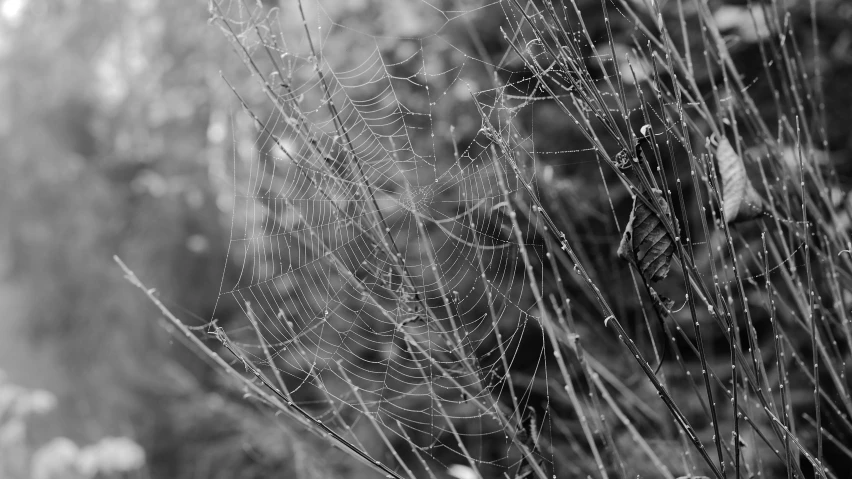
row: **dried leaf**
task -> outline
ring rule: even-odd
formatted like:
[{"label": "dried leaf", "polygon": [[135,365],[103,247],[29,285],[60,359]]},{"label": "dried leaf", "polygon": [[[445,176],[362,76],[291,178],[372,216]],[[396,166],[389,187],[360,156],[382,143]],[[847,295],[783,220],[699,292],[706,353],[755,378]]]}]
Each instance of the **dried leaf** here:
[{"label": "dried leaf", "polygon": [[[665,333],[665,318],[669,317],[674,305],[674,301],[667,297],[659,294],[653,287],[648,286],[648,290],[651,297],[654,309],[656,311],[658,320],[660,321],[661,331]],[[662,342],[663,348],[662,353],[659,355],[660,361],[654,372],[655,375],[662,366],[668,350],[668,342],[664,340]]]},{"label": "dried leaf", "polygon": [[526,412],[522,417],[522,428],[521,441],[532,451],[538,451],[538,445],[537,441],[539,432],[538,427],[538,418],[536,410],[532,406],[527,406]]},{"label": "dried leaf", "polygon": [[723,137],[718,143],[716,150],[716,156],[722,181],[723,205],[725,218],[728,224],[754,219],[764,211],[763,202],[747,176],[743,160],[736,152],[728,140]]},{"label": "dried leaf", "polygon": [[[618,249],[618,256],[636,265],[645,280],[649,282],[654,282],[665,278],[668,273],[674,248],[674,241],[668,234],[661,219],[640,200],[635,198],[630,218],[623,235],[621,243]],[[654,189],[652,195],[657,201],[662,211],[674,225],[674,230],[678,228],[677,221],[671,216],[668,205],[660,190]]]},{"label": "dried leaf", "polygon": [[674,301],[668,297],[658,294],[654,288],[650,287],[649,290],[650,294],[653,304],[654,308],[660,317],[663,318],[669,316],[670,312],[674,306]]},{"label": "dried leaf", "polygon": [[[522,427],[518,434],[518,438],[524,445],[528,447],[533,456],[535,456],[538,466],[543,468],[543,458],[539,456],[538,441],[539,430],[537,413],[534,408],[528,406],[526,412],[522,417]],[[534,475],[535,469],[529,462],[527,458],[523,458],[520,463],[514,479],[525,479]]]}]

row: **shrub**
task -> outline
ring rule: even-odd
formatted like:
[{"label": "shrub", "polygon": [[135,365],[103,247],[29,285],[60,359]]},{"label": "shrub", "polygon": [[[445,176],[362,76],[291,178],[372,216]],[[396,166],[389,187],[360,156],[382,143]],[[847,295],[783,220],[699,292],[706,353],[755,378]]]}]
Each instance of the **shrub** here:
[{"label": "shrub", "polygon": [[[312,431],[366,466],[389,477],[610,477],[740,476],[841,477],[850,459],[852,397],[845,374],[852,338],[848,319],[852,268],[844,188],[830,158],[838,147],[834,109],[823,92],[823,60],[834,26],[823,26],[840,8],[839,2],[752,3],[711,9],[707,2],[475,2],[444,10],[428,4],[372,3],[366,7],[392,34],[366,34],[357,17],[301,1],[280,10],[237,0],[211,3],[211,15],[257,80],[264,101],[255,105],[234,90],[255,129],[248,149],[235,132],[235,203],[229,267],[240,271],[222,285],[221,300],[238,302],[245,315],[191,328],[169,312],[126,266],[127,278],[146,291],[181,333],[241,384],[247,396]],[[222,346],[214,349],[196,333],[207,330]]]}]

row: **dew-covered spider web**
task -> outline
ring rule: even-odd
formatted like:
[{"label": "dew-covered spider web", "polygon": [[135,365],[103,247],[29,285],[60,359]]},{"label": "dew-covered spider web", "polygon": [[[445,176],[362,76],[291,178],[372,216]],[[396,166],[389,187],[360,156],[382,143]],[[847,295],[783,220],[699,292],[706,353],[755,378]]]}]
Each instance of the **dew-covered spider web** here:
[{"label": "dew-covered spider web", "polygon": [[[513,53],[483,60],[475,21],[507,14],[499,4],[472,5],[468,11],[442,11],[426,2],[382,3],[387,20],[398,14],[416,37],[380,36],[370,31],[369,19],[348,21],[344,14],[333,15],[322,3],[304,3],[311,46],[305,40],[295,8],[268,13],[233,2],[221,8],[263,80],[269,103],[249,106],[256,138],[250,156],[235,163],[235,214],[228,267],[220,294],[239,303],[250,320],[222,326],[233,344],[296,403],[368,453],[394,448],[396,457],[385,451],[375,459],[445,472],[456,466],[513,477],[524,466],[520,443],[544,465],[554,459],[535,446],[551,428],[548,368],[544,352],[550,345],[544,333],[535,295],[551,294],[548,307],[565,308],[564,300],[540,283],[562,281],[541,267],[557,259],[545,257],[544,224],[534,218],[534,203],[519,215],[515,199],[523,189],[514,167],[529,179],[535,176],[534,153],[531,133],[517,130],[513,117],[536,102],[527,77],[514,86],[507,64],[523,65]],[[524,154],[507,161],[497,141],[514,144]],[[577,148],[578,160],[595,168],[592,148]],[[569,331],[566,313],[550,319]],[[548,178],[547,188],[567,189]],[[279,25],[289,32],[277,37]]]},{"label": "dew-covered spider web", "polygon": [[[522,2],[334,1],[287,2],[281,9],[235,0],[212,5],[213,15],[255,77],[254,92],[234,88],[245,112],[235,113],[235,145],[234,171],[234,217],[220,298],[242,308],[236,319],[215,318],[220,337],[248,370],[309,416],[308,429],[331,432],[403,477],[524,477],[529,474],[582,478],[616,459],[617,448],[603,446],[624,437],[639,438],[639,427],[664,423],[663,412],[647,405],[657,396],[649,383],[630,382],[618,342],[604,340],[607,319],[588,283],[609,287],[608,294],[640,295],[635,276],[625,267],[621,284],[607,284],[626,214],[614,206],[630,196],[600,159],[600,143],[581,136],[561,139],[553,123],[572,121],[549,100],[574,94],[558,72],[541,71],[558,80],[545,86],[528,66],[542,49],[528,29]],[[650,75],[650,62],[629,54],[627,44],[593,48],[586,33],[565,31],[576,45],[585,45],[595,57],[583,59],[601,67],[589,81],[601,83],[601,101],[622,117],[634,115],[640,107],[620,100],[617,91]],[[632,332],[652,359],[659,349],[645,316]],[[646,445],[633,453],[669,473],[657,450]],[[671,446],[690,461],[686,435],[671,434]],[[696,237],[688,244],[699,248],[708,239]],[[591,338],[579,353],[578,338]],[[576,111],[592,114],[578,101]],[[609,423],[620,422],[618,435]]]}]

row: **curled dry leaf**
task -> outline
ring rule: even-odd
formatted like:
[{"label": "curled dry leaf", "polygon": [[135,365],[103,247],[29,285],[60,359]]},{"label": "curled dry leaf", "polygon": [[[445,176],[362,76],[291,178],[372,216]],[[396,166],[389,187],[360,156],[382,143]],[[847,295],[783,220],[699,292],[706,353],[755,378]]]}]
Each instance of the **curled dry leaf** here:
[{"label": "curled dry leaf", "polygon": [[[661,219],[638,198],[635,198],[629,221],[625,229],[618,251],[618,256],[636,265],[644,279],[649,282],[654,282],[665,278],[668,273],[674,249],[674,241],[667,232]],[[674,226],[675,232],[678,227],[676,219],[671,216],[668,204],[659,189],[653,189],[652,196],[658,203],[662,212]]]},{"label": "curled dry leaf", "polygon": [[[540,455],[538,446],[539,426],[537,413],[534,408],[528,406],[526,412],[523,414],[521,428],[518,433],[519,439],[530,451],[535,458],[537,464],[540,468],[544,468],[544,460]],[[519,465],[516,473],[514,479],[526,479],[535,475],[535,469],[528,459],[524,457]]]},{"label": "curled dry leaf", "polygon": [[[651,297],[653,306],[657,317],[660,322],[661,331],[665,332],[665,318],[669,317],[674,306],[674,301],[667,297],[659,294],[654,288],[648,285],[648,291]],[[654,371],[655,375],[662,366],[668,350],[668,341],[662,341],[663,349],[659,356],[660,360],[659,364]]]},{"label": "curled dry leaf", "polygon": [[716,150],[716,157],[722,181],[723,204],[724,214],[728,224],[754,219],[764,211],[763,202],[748,178],[742,158],[737,154],[728,140],[724,137],[719,140]]},{"label": "curled dry leaf", "polygon": [[666,296],[661,295],[656,292],[653,287],[649,287],[649,291],[652,301],[654,308],[659,316],[659,317],[664,318],[670,315],[670,313],[674,306],[674,301]]}]

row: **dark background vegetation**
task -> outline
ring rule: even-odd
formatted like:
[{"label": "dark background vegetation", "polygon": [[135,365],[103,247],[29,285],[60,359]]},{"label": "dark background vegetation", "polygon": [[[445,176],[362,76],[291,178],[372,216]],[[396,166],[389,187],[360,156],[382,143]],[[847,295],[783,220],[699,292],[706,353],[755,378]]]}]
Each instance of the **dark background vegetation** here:
[{"label": "dark background vegetation", "polygon": [[[273,421],[224,384],[220,376],[164,328],[147,300],[124,281],[111,256],[119,254],[171,309],[189,319],[210,320],[221,282],[233,205],[232,186],[235,150],[253,140],[238,105],[219,73],[259,105],[264,100],[220,31],[208,25],[208,6],[202,1],[28,0],[18,16],[0,18],[0,256],[0,365],[13,383],[50,390],[59,397],[57,410],[33,422],[28,439],[34,448],[57,434],[85,444],[109,435],[131,436],[147,450],[147,474],[157,478],[222,477],[369,477],[373,475],[284,421]],[[824,72],[831,155],[843,185],[849,185],[852,168],[852,8],[839,0],[817,2],[819,34],[824,52],[806,52],[806,59],[819,58]],[[584,181],[599,175],[593,163],[577,162],[567,155],[549,157],[564,196],[552,200],[556,206],[570,198],[576,223],[586,229],[594,263],[605,272],[619,238],[600,216],[608,207],[598,184]],[[438,29],[438,22],[420,2],[385,0],[326,1],[331,16],[377,35],[414,37]],[[462,50],[474,51],[469,28],[477,31],[488,54],[497,59],[508,49],[498,30],[503,21],[498,8],[475,16],[475,24],[456,23],[441,34]],[[568,150],[586,147],[544,104],[529,119],[542,150]],[[461,105],[442,114],[457,127],[461,145],[469,143],[481,124],[475,109]],[[745,38],[733,49],[746,75],[760,73],[757,45]],[[335,38],[341,48],[324,50],[329,64],[343,66],[363,53],[347,48],[347,38]],[[752,91],[771,120],[774,105],[766,82],[757,82]],[[406,42],[388,42],[380,47],[389,59],[405,54]],[[792,2],[801,14],[802,32],[807,32],[809,1]],[[592,35],[604,38],[602,18],[586,17]],[[224,300],[216,314],[224,320],[239,310]],[[527,73],[519,61],[516,72],[504,71],[505,79],[515,81]],[[708,86],[713,74],[699,70],[695,78]],[[629,37],[629,25],[615,24],[616,36]],[[449,48],[440,53],[449,64],[458,59]],[[599,1],[577,2],[597,13]],[[713,6],[744,5],[744,1],[713,2]],[[611,283],[614,288],[630,288],[627,281]],[[479,81],[489,83],[488,72],[483,70]]]}]

